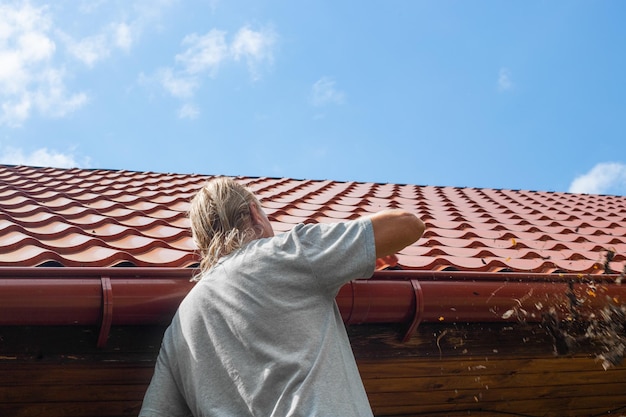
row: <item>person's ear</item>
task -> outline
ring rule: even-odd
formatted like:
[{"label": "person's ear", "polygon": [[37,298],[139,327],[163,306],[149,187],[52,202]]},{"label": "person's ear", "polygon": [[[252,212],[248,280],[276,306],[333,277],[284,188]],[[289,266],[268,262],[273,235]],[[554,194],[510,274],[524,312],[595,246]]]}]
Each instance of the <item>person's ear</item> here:
[{"label": "person's ear", "polygon": [[250,215],[251,227],[255,232],[258,238],[270,237],[274,236],[274,232],[270,223],[266,215],[258,201],[251,202],[249,207]]},{"label": "person's ear", "polygon": [[261,216],[259,212],[259,208],[257,204],[254,202],[250,202],[249,205],[250,216],[252,224],[253,227],[259,225],[261,225]]},{"label": "person's ear", "polygon": [[258,204],[254,201],[249,203],[249,207],[251,224],[252,229],[256,233],[257,237],[261,237],[263,234],[263,222],[262,215],[260,211],[261,210]]}]

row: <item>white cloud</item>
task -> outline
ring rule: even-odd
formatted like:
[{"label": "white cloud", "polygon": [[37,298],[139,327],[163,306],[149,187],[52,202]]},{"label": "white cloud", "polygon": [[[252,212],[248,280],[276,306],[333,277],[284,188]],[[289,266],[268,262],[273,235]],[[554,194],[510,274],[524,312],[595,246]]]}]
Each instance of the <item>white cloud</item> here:
[{"label": "white cloud", "polygon": [[575,193],[598,194],[613,194],[620,195],[626,193],[626,164],[611,162],[598,163],[589,172],[574,179],[569,188],[569,192]]},{"label": "white cloud", "polygon": [[29,154],[25,154],[22,149],[7,146],[0,150],[0,163],[12,165],[23,165],[47,167],[69,168],[80,167],[87,167],[90,161],[86,157],[81,163],[77,160],[73,152],[63,153],[43,148],[38,149]]},{"label": "white cloud", "polygon": [[[174,65],[158,69],[152,76],[140,75],[139,82],[145,84],[156,82],[164,90],[174,97],[181,99],[191,99],[201,86],[204,77],[215,78],[221,66],[229,63],[246,62],[251,79],[257,81],[260,77],[260,67],[265,63],[273,63],[273,49],[277,39],[276,33],[270,29],[253,30],[246,26],[237,31],[231,43],[228,42],[226,31],[212,29],[203,35],[189,34],[183,38],[181,45],[184,49],[174,57]],[[178,111],[179,118],[196,119],[199,115],[199,110],[195,105],[185,104]]]},{"label": "white cloud", "polygon": [[184,72],[191,74],[202,74],[215,77],[220,65],[231,60],[236,61],[246,61],[251,77],[255,80],[260,78],[260,66],[264,63],[273,63],[273,49],[276,42],[277,36],[273,30],[265,28],[255,31],[246,26],[238,30],[229,46],[227,39],[227,32],[217,29],[213,29],[203,35],[194,34],[186,35],[181,44],[187,48],[182,53],[175,55],[175,60]]},{"label": "white cloud", "polygon": [[113,33],[113,37],[115,45],[121,49],[127,52],[131,49],[132,43],[133,45],[135,35],[131,26],[125,23],[115,23],[111,25],[111,27]]},{"label": "white cloud", "polygon": [[98,11],[102,6],[106,4],[108,0],[81,0],[79,5],[78,8],[80,12],[87,14],[92,13]]},{"label": "white cloud", "polygon": [[99,62],[104,61],[110,57],[116,49],[129,52],[139,36],[141,32],[141,26],[137,21],[129,23],[123,22],[114,22],[110,23],[94,34],[77,39],[62,30],[56,30],[57,35],[64,45],[69,55],[91,69]]},{"label": "white cloud", "polygon": [[68,52],[76,59],[80,61],[89,67],[93,67],[96,62],[104,60],[110,56],[109,40],[102,34],[86,37],[76,41],[67,35],[63,36]]},{"label": "white cloud", "polygon": [[511,73],[509,69],[504,67],[499,70],[498,80],[497,83],[498,91],[503,92],[511,90],[513,87],[513,83],[511,79]]},{"label": "white cloud", "polygon": [[65,74],[63,70],[54,64],[53,59],[58,48],[52,36],[52,21],[45,7],[34,7],[28,2],[20,3],[0,4],[0,124],[16,128],[21,125],[36,111],[48,117],[60,117],[79,108],[88,101],[85,93],[74,94],[67,91],[64,80]]},{"label": "white cloud", "polygon": [[195,105],[188,103],[186,104],[185,104],[179,109],[178,113],[178,117],[181,119],[194,119],[198,118],[200,112],[198,108]]},{"label": "white cloud", "polygon": [[10,100],[4,100],[1,105],[0,121],[0,125],[4,124],[12,127],[16,127],[20,126],[22,122],[28,118],[32,107],[32,103],[30,97],[25,94],[20,97]]},{"label": "white cloud", "polygon": [[[204,75],[214,77],[219,66],[228,56],[228,48],[225,38],[226,33],[214,29],[203,35],[192,34],[185,37],[182,42],[186,49],[175,56],[176,66],[161,68],[152,76],[140,75],[140,82],[156,81],[164,90],[174,97],[182,99],[187,99],[192,97],[201,85],[200,79]],[[179,112],[179,118],[189,118],[190,112]],[[194,115],[196,118],[198,113],[196,108]]]},{"label": "white cloud", "polygon": [[171,68],[163,68],[157,72],[156,78],[163,88],[173,96],[179,98],[189,98],[193,96],[199,85],[199,83],[196,77],[185,74],[175,74]]},{"label": "white cloud", "polygon": [[101,20],[106,20],[106,15],[111,9],[116,16],[125,16],[125,20],[117,21],[111,18],[109,24],[103,26],[95,36],[101,36],[105,38],[106,47],[110,49],[118,48],[126,52],[139,40],[146,29],[157,30],[162,26],[163,17],[167,15],[165,11],[178,0],[138,0],[119,2],[112,6],[110,0],[82,0],[78,6],[78,11],[86,15],[97,14]]},{"label": "white cloud", "polygon": [[193,34],[187,36],[183,39],[182,44],[188,47],[183,53],[176,55],[175,60],[183,67],[184,71],[190,74],[200,74],[205,73],[211,76],[214,76],[220,63],[227,57],[228,48],[225,38],[226,32],[213,29],[206,34],[201,36]]},{"label": "white cloud", "polygon": [[259,71],[259,66],[264,62],[273,63],[273,49],[277,36],[273,30],[265,28],[259,31],[255,31],[246,26],[240,29],[235,36],[231,46],[231,52],[235,60],[245,59],[248,65],[249,72],[254,80],[260,78]]},{"label": "white cloud", "polygon": [[150,26],[161,26],[164,18],[167,20],[169,17],[166,12],[168,8],[177,3],[182,2],[179,0],[136,0],[132,1],[128,1],[118,2],[118,4],[128,4],[133,11],[128,13],[134,16],[136,25],[142,28]]},{"label": "white cloud", "polygon": [[335,81],[328,77],[323,77],[314,83],[311,90],[311,103],[316,106],[321,106],[329,104],[342,104],[345,100],[345,92],[335,89]]},{"label": "white cloud", "polygon": [[55,45],[53,41],[43,34],[32,31],[26,31],[20,35],[17,41],[18,50],[23,61],[28,62],[35,62],[49,59],[55,53]]},{"label": "white cloud", "polygon": [[212,13],[216,13],[215,12],[220,1],[221,0],[209,0],[209,6]]},{"label": "white cloud", "polygon": [[68,96],[66,90],[64,83],[65,76],[63,71],[52,68],[48,68],[39,75],[42,82],[42,86],[37,92],[33,94],[33,100],[37,108],[49,116],[54,117],[63,117],[75,111],[80,108],[88,102],[88,96],[84,93],[79,93]]},{"label": "white cloud", "polygon": [[[43,2],[26,0],[0,1],[0,126],[19,127],[36,114],[46,117],[63,117],[83,107],[89,100],[85,92],[73,91],[69,88],[67,80],[75,76],[76,67],[72,67],[73,61],[61,62],[63,58],[71,57],[89,69],[108,59],[117,51],[129,52],[146,30],[158,30],[166,14],[167,9],[178,0],[140,0],[113,2],[106,0],[80,0],[68,2]],[[69,15],[71,23],[67,24],[55,19],[57,12],[64,12],[57,17]],[[95,29],[92,22],[102,22]],[[47,3],[51,6],[43,6],[39,3]]]}]

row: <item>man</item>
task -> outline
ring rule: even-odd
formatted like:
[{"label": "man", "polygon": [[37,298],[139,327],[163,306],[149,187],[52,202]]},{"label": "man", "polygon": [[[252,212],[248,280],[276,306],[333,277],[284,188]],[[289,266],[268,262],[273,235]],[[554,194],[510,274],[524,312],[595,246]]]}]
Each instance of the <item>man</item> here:
[{"label": "man", "polygon": [[226,416],[230,417],[253,416],[372,416],[371,410],[335,299],[339,288],[352,279],[371,277],[377,258],[391,255],[418,240],[424,232],[424,223],[413,214],[402,210],[388,210],[355,220],[341,223],[297,225],[289,232],[275,236],[269,221],[256,197],[247,189],[232,179],[218,178],[207,183],[192,200],[189,213],[193,237],[202,257],[199,281],[184,300],[165,334],[152,381],[145,396],[140,416]]}]

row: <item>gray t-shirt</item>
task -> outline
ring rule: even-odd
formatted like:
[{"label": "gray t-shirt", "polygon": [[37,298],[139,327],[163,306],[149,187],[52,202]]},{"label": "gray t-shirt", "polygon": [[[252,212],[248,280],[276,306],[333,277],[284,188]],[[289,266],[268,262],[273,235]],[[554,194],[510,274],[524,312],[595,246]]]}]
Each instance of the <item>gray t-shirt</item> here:
[{"label": "gray t-shirt", "polygon": [[152,381],[146,394],[140,416],[219,416],[230,417],[253,416],[373,416],[335,299],[340,287],[352,279],[371,277],[375,266],[375,245],[371,221],[364,218],[346,223],[299,225],[289,232],[271,238],[256,240],[223,259],[207,273],[182,302],[175,317],[165,334]]}]

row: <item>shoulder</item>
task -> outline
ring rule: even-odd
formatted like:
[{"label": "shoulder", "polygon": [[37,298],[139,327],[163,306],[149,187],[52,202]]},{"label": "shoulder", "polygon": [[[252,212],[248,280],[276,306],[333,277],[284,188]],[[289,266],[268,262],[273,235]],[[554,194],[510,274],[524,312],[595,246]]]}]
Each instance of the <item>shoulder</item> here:
[{"label": "shoulder", "polygon": [[370,219],[366,217],[361,217],[354,220],[331,222],[325,222],[301,224],[296,225],[289,233],[293,233],[300,236],[300,235],[321,234],[326,235],[330,234],[337,235],[352,233],[367,233],[368,231],[372,232],[372,223]]}]

